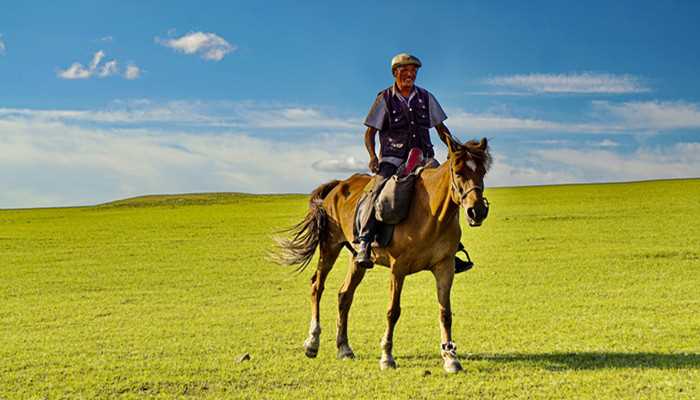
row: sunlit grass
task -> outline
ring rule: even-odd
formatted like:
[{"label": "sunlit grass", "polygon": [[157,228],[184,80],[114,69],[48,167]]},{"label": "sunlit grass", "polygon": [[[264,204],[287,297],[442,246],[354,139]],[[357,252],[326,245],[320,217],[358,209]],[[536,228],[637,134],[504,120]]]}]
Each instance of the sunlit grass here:
[{"label": "sunlit grass", "polygon": [[[298,276],[266,259],[273,232],[297,222],[306,212],[306,196],[258,196],[235,194],[210,194],[138,198],[95,207],[0,211],[0,398],[88,398],[196,395],[263,398],[382,397],[442,398],[449,397],[601,398],[700,397],[700,179],[623,184],[491,189],[486,193],[493,205],[489,219],[480,229],[464,229],[464,240],[476,264],[475,270],[457,276],[453,290],[454,334],[466,371],[453,377],[443,374],[439,354],[438,311],[432,274],[423,273],[407,278],[394,347],[399,370],[379,371],[378,362],[388,299],[388,271],[382,267],[371,270],[358,290],[350,317],[349,339],[358,358],[353,362],[335,360],[336,289],[340,287],[349,259],[342,255],[330,276],[322,306],[322,342],[318,359],[306,359],[301,347],[309,322],[309,270]],[[236,361],[243,353],[250,353],[250,361]]]}]

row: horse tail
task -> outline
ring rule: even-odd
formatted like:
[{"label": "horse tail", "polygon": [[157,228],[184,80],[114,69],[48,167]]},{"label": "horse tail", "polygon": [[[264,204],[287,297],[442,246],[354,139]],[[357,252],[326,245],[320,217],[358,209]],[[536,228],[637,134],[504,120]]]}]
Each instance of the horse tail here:
[{"label": "horse tail", "polygon": [[272,260],[281,265],[299,265],[296,269],[297,273],[303,271],[311,261],[317,247],[327,239],[327,224],[328,218],[327,213],[323,205],[323,200],[333,188],[334,188],[341,182],[338,180],[333,180],[318,187],[311,193],[309,201],[309,209],[304,219],[295,225],[287,229],[280,231],[279,233],[289,234],[290,238],[275,238],[277,246],[276,250],[272,255]]}]

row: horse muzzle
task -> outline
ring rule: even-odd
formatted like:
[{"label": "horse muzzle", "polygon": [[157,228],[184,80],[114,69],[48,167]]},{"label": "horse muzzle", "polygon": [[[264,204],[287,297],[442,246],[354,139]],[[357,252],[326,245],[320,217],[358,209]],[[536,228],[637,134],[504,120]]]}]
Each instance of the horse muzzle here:
[{"label": "horse muzzle", "polygon": [[487,218],[489,209],[489,204],[486,198],[482,198],[481,201],[474,203],[472,207],[465,208],[466,217],[470,227],[476,227],[481,226],[482,222]]}]

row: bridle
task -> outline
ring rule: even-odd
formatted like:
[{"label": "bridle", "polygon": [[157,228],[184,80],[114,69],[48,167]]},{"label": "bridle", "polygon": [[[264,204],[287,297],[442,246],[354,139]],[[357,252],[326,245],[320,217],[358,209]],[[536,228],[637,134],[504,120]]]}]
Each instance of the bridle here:
[{"label": "bridle", "polygon": [[456,174],[453,169],[452,160],[448,160],[449,164],[451,185],[452,190],[459,199],[458,205],[461,205],[466,197],[473,191],[479,191],[482,193],[482,197],[484,204],[488,209],[489,203],[487,199],[483,195],[484,187],[479,185],[472,185],[465,191],[458,187],[456,183]]}]

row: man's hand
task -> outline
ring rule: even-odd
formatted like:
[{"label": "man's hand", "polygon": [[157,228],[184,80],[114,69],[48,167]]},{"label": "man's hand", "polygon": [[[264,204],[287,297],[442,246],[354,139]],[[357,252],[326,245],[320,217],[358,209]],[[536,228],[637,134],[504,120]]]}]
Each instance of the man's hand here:
[{"label": "man's hand", "polygon": [[369,169],[372,173],[376,173],[379,172],[379,161],[377,157],[375,156],[371,157],[368,165]]},{"label": "man's hand", "polygon": [[377,129],[372,127],[368,127],[365,133],[365,146],[367,150],[370,157],[370,160],[368,165],[369,169],[372,173],[377,173],[379,170],[379,162],[375,152],[375,136]]}]

